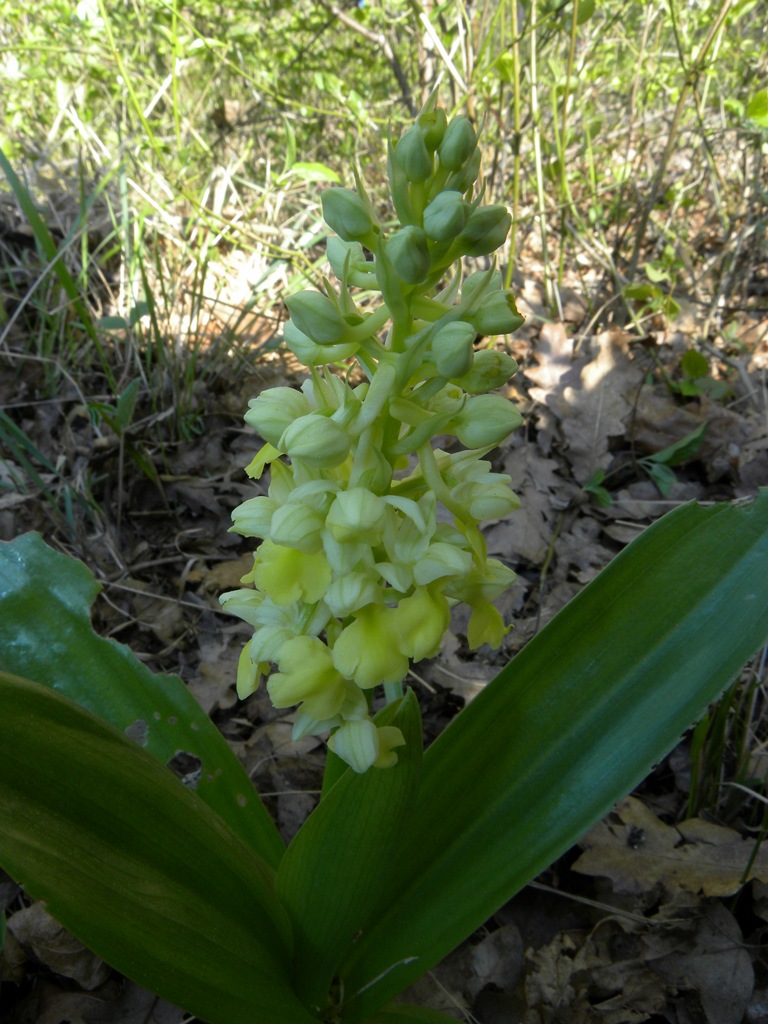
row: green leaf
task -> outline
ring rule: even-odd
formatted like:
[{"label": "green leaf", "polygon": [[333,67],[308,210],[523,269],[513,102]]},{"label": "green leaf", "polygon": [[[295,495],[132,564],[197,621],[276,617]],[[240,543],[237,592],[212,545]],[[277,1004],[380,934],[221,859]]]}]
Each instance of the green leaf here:
[{"label": "green leaf", "polygon": [[577,24],[582,25],[591,18],[594,14],[596,6],[596,0],[582,0],[579,4],[577,19]]},{"label": "green leaf", "polygon": [[605,478],[605,472],[599,468],[583,486],[583,490],[593,496],[599,506],[604,508],[611,507],[614,502],[610,493],[602,484]]},{"label": "green leaf", "polygon": [[124,646],[97,636],[90,625],[89,608],[100,587],[84,564],[49,549],[38,534],[31,533],[0,545],[0,670],[34,679],[69,697],[133,738],[165,765],[180,752],[188,753],[202,762],[197,794],[274,868],[285,850],[281,838],[241,765],[220,734],[177,676],[155,676]]},{"label": "green leaf", "polygon": [[673,466],[681,464],[694,456],[700,447],[708,426],[708,421],[703,421],[699,426],[679,440],[661,451],[648,456],[641,460],[643,464],[651,462]]},{"label": "green leaf", "polygon": [[762,89],[755,93],[753,97],[748,102],[746,110],[747,116],[757,123],[761,127],[768,127],[768,90]]},{"label": "green leaf", "polygon": [[399,831],[398,876],[389,882],[388,908],[354,946],[339,972],[348,999],[341,1018],[347,1024],[361,1022],[445,955],[570,846],[675,745],[686,729],[731,681],[768,634],[768,488],[753,503],[699,507],[693,503],[677,509],[644,532],[534,638],[459,716],[427,751],[416,810]]},{"label": "green leaf", "polygon": [[117,433],[121,434],[129,427],[133,418],[138,391],[141,382],[138,377],[128,385],[119,397],[116,406],[116,415],[115,419],[117,426]]},{"label": "green leaf", "polygon": [[324,164],[316,162],[296,162],[282,173],[278,181],[282,183],[291,177],[297,178],[302,181],[317,181],[332,182],[338,184],[340,181],[338,174],[331,168]]},{"label": "green leaf", "polygon": [[668,271],[660,264],[646,263],[644,265],[644,269],[649,281],[655,284],[659,283],[663,281],[668,281],[670,276]]},{"label": "green leaf", "polygon": [[653,460],[650,456],[648,459],[640,460],[640,464],[647,473],[659,491],[662,496],[666,497],[677,480],[676,476],[672,469],[667,465]]},{"label": "green leaf", "polygon": [[151,756],[102,720],[45,686],[0,672],[0,720],[4,725],[0,754],[0,864],[34,896],[45,900],[52,914],[103,959],[140,984],[215,1024],[253,1024],[254,1019],[270,1020],[270,1024],[309,1024],[313,1020],[290,988],[287,975],[290,928],[273,892],[273,871],[227,827],[217,815]]},{"label": "green leaf", "polygon": [[417,701],[410,690],[401,701],[386,707],[375,717],[376,725],[394,725],[402,730],[406,745],[398,749],[398,762],[394,767],[382,770],[372,769],[359,776],[349,768],[331,788],[288,847],[277,876],[277,892],[292,919],[295,939],[296,989],[309,1005],[322,1009],[342,955],[382,909],[389,896],[388,882],[399,857],[398,828],[413,808],[421,768],[422,752],[421,721]]},{"label": "green leaf", "polygon": [[684,374],[693,381],[709,376],[709,364],[705,356],[696,349],[689,349],[683,356],[681,362],[681,367]]}]

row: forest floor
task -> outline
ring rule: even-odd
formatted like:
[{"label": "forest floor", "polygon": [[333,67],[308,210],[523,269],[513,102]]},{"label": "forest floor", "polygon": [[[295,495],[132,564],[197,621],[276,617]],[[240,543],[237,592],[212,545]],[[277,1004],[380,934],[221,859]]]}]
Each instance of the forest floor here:
[{"label": "forest floor", "polygon": [[[485,529],[489,552],[519,574],[499,608],[514,625],[500,652],[467,650],[465,613],[458,607],[442,654],[415,667],[412,682],[421,702],[429,741],[533,635],[645,527],[680,503],[747,499],[768,483],[768,316],[766,277],[756,278],[728,333],[718,333],[704,307],[692,296],[671,321],[660,314],[642,330],[599,316],[599,301],[576,275],[561,288],[562,318],[550,318],[534,255],[517,287],[526,324],[509,342],[521,368],[507,390],[525,415],[524,427],[492,454],[494,469],[510,474],[522,508]],[[50,398],[50,366],[28,355],[21,323],[0,352],[0,407],[27,440],[0,460],[0,540],[34,529],[58,548],[83,559],[104,586],[93,614],[98,631],[127,644],[156,671],[178,673],[233,746],[289,839],[318,800],[324,745],[314,738],[292,744],[290,714],[273,709],[262,692],[241,704],[233,691],[237,660],[248,629],[219,611],[217,595],[236,586],[252,564],[251,544],[228,532],[232,507],[259,492],[242,471],[259,441],[241,422],[248,400],[265,388],[302,382],[301,368],[273,348],[246,375],[236,370],[199,389],[204,431],[185,440],[169,439],[148,395],[120,436],[88,407],[106,399],[99,379],[60,380],[58,393]],[[715,798],[691,793],[691,742],[686,738],[612,814],[405,996],[477,1024],[633,1024],[637,1022],[732,1024],[768,1022],[768,856],[760,849],[759,804],[717,787],[730,776],[727,756],[714,783]],[[121,979],[65,933],[9,880],[0,876],[0,909],[9,912],[5,946],[0,956],[0,1015],[4,1024],[178,1024],[189,1017]],[[752,697],[750,776],[766,778],[765,669],[761,662],[743,676]],[[754,852],[754,880],[742,886],[743,867]],[[693,349],[703,361],[682,360]]]}]

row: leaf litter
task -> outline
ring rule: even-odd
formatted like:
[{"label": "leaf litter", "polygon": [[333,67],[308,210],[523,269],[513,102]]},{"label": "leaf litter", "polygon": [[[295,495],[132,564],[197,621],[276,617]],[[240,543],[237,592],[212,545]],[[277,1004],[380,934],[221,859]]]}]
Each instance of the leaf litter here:
[{"label": "leaf litter", "polygon": [[[499,607],[514,625],[501,652],[468,651],[465,610],[454,610],[451,633],[439,657],[415,667],[412,682],[421,700],[428,740],[434,737],[522,645],[648,524],[681,502],[749,497],[768,482],[768,344],[758,330],[749,362],[720,339],[710,364],[731,390],[727,399],[681,394],[681,356],[694,345],[696,324],[646,337],[609,323],[591,328],[575,281],[564,322],[546,322],[540,286],[530,279],[522,290],[531,317],[510,345],[522,368],[509,390],[525,414],[525,427],[492,455],[495,470],[509,474],[522,503],[517,514],[484,528],[488,549],[517,572],[518,580]],[[228,532],[230,509],[257,491],[237,467],[248,463],[257,439],[240,421],[248,399],[267,386],[300,384],[300,369],[277,350],[252,369],[203,388],[205,432],[182,441],[162,433],[165,420],[149,417],[130,438],[136,458],[121,465],[108,431],[97,435],[79,392],[65,388],[57,401],[39,403],[44,386],[39,365],[25,363],[0,379],[0,399],[43,459],[34,477],[11,452],[0,463],[0,538],[35,529],[94,568],[105,587],[97,610],[99,630],[129,643],[155,670],[178,672],[236,750],[288,839],[317,803],[324,748],[312,737],[296,746],[291,740],[291,714],[273,709],[262,691],[240,704],[232,686],[245,627],[220,614],[216,598],[252,567],[248,544]],[[540,879],[541,888],[525,890],[404,998],[480,1024],[522,1024],[657,1021],[731,1024],[764,1022],[768,973],[762,952],[768,932],[768,854],[755,848],[754,813],[725,823],[686,815],[687,794],[680,773],[662,765],[646,783],[640,799],[629,798]],[[118,977],[61,930],[9,880],[0,879],[0,909],[8,912],[6,943],[0,955],[0,1008],[3,1024],[130,1024],[136,1021],[176,1024],[185,1015]],[[705,425],[702,442],[687,460],[671,467],[672,482],[664,494],[642,463]],[[85,478],[104,481],[88,494],[82,489]],[[70,500],[79,487],[91,510]],[[765,744],[765,729],[756,718],[755,739]]]}]

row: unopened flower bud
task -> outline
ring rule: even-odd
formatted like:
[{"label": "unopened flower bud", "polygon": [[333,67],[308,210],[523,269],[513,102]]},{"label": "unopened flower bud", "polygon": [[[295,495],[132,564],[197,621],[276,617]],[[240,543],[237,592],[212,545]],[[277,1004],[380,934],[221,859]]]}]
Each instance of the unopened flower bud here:
[{"label": "unopened flower bud", "polygon": [[471,571],[473,561],[471,552],[464,550],[454,544],[437,541],[429,545],[427,551],[417,562],[414,567],[414,580],[420,586],[426,585],[446,576],[459,577],[466,575]]},{"label": "unopened flower bud", "polygon": [[270,537],[274,543],[307,553],[314,553],[320,550],[322,546],[321,536],[324,523],[322,514],[309,506],[299,502],[292,501],[284,505],[274,513],[271,522]]},{"label": "unopened flower bud", "polygon": [[273,514],[278,510],[277,502],[266,496],[259,496],[247,500],[233,510],[231,516],[233,523],[231,531],[240,535],[264,538],[269,537],[272,518]]},{"label": "unopened flower bud", "polygon": [[333,344],[343,340],[347,325],[338,309],[329,298],[317,291],[305,290],[290,297],[285,300],[293,322],[299,330],[317,344]]},{"label": "unopened flower bud", "polygon": [[476,336],[476,330],[471,324],[461,321],[455,321],[442,328],[437,334],[432,343],[433,356],[438,373],[442,376],[448,378],[460,377],[468,371],[472,364],[473,354],[473,343]]},{"label": "unopened flower bud", "polygon": [[468,449],[477,449],[499,443],[521,424],[522,416],[512,402],[500,395],[480,395],[468,399],[461,411],[445,429],[455,435]]},{"label": "unopened flower bud", "polygon": [[475,313],[468,317],[478,332],[485,335],[497,335],[511,333],[521,326],[525,321],[518,311],[511,291],[500,291],[492,294],[483,301]]},{"label": "unopened flower bud", "polygon": [[477,137],[473,127],[467,118],[462,116],[457,116],[451,120],[446,129],[438,150],[441,164],[450,171],[457,171],[466,164],[476,150],[477,144]]},{"label": "unopened flower bud", "polygon": [[502,245],[506,239],[511,226],[511,218],[505,206],[498,204],[478,208],[472,213],[463,230],[456,240],[464,254],[473,257],[477,257],[490,254]]},{"label": "unopened flower bud", "polygon": [[311,413],[297,418],[284,432],[277,446],[292,458],[300,461],[312,468],[331,468],[343,462],[350,450],[350,439],[346,433],[335,421],[316,413]]},{"label": "unopened flower bud", "polygon": [[345,618],[365,606],[381,600],[382,596],[381,586],[370,575],[360,572],[352,572],[334,579],[324,596],[324,600],[331,613],[339,618]]},{"label": "unopened flower bud", "polygon": [[375,544],[379,543],[384,528],[387,506],[382,498],[361,487],[357,487],[338,493],[326,517],[326,527],[336,541],[342,543],[356,543]]},{"label": "unopened flower bud", "polygon": [[405,741],[401,731],[395,727],[389,726],[377,728],[371,720],[367,719],[345,722],[330,736],[328,747],[357,773],[364,773],[372,766],[385,768],[393,766],[398,760],[393,748],[404,745]]},{"label": "unopened flower bud", "polygon": [[459,234],[465,226],[470,212],[470,206],[463,198],[461,192],[449,190],[441,192],[429,203],[424,212],[424,230],[427,237],[435,241],[442,241],[451,240]]},{"label": "unopened flower bud", "polygon": [[452,489],[451,498],[465,508],[471,518],[477,522],[503,518],[520,507],[520,499],[510,488],[510,479],[507,475],[488,473],[483,480],[468,480]]},{"label": "unopened flower bud", "polygon": [[386,242],[386,253],[398,277],[407,284],[417,284],[426,278],[431,268],[431,261],[426,236],[423,230],[415,226],[411,225],[397,230]]},{"label": "unopened flower bud", "polygon": [[433,172],[433,162],[426,145],[422,131],[418,125],[413,125],[402,135],[395,148],[394,159],[402,169],[408,181],[415,183],[425,182]]},{"label": "unopened flower bud", "polygon": [[325,189],[321,196],[321,200],[324,219],[331,229],[346,241],[367,241],[372,233],[379,230],[366,203],[354,190],[338,187]]},{"label": "unopened flower bud", "polygon": [[483,394],[501,387],[517,372],[518,366],[517,362],[506,353],[492,349],[485,349],[475,352],[470,371],[452,381],[469,394]]},{"label": "unopened flower bud", "polygon": [[444,136],[447,126],[447,117],[444,108],[437,108],[421,114],[418,118],[417,122],[422,131],[425,144],[428,150],[432,152],[438,147]]},{"label": "unopened flower bud", "polygon": [[378,447],[372,444],[357,446],[350,476],[350,487],[356,486],[363,487],[375,493],[381,493],[389,486],[392,476],[392,466]]},{"label": "unopened flower bud", "polygon": [[463,193],[467,193],[477,180],[479,174],[481,162],[481,153],[479,149],[476,149],[465,166],[451,174],[447,180],[445,187]]},{"label": "unopened flower bud", "polygon": [[[374,272],[373,263],[366,261],[362,246],[359,242],[347,242],[333,234],[326,241],[326,252],[328,260],[334,273],[339,280],[360,287],[364,287],[369,284],[368,275]],[[345,279],[344,273],[345,263],[347,267],[347,275]]]},{"label": "unopened flower bud", "polygon": [[254,428],[270,444],[277,446],[280,438],[289,425],[297,418],[310,412],[310,405],[304,394],[297,390],[287,387],[276,387],[263,392],[255,399],[250,400],[249,409],[244,416],[245,422]]},{"label": "unopened flower bud", "polygon": [[326,365],[354,355],[360,347],[360,341],[344,341],[334,344],[318,344],[300,330],[290,319],[284,326],[284,339],[287,346],[305,366],[313,366]]}]

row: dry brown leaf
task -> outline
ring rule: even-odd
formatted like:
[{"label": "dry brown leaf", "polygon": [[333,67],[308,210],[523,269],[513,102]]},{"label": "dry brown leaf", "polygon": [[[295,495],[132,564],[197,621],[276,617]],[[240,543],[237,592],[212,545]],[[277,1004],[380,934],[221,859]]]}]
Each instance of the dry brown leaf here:
[{"label": "dry brown leaf", "polygon": [[[686,894],[680,894],[648,921],[616,915],[604,919],[591,931],[560,932],[547,946],[529,955],[526,993],[530,1007],[543,1007],[545,1019],[591,1023],[597,1019],[608,1024],[632,1024],[662,1013],[668,1019],[696,1019],[712,1024],[740,1024],[754,989],[754,971],[738,925],[731,912],[715,901],[707,902]],[[676,1012],[684,1008],[693,1005],[698,1016],[681,1018]]]},{"label": "dry brown leaf", "polygon": [[478,943],[465,942],[402,994],[401,1001],[431,1008],[463,1020],[467,1017],[461,1011],[471,1006],[482,989],[489,984],[500,990],[511,991],[518,982],[523,966],[523,953],[521,935],[515,925],[506,925],[487,935]]},{"label": "dry brown leaf", "polygon": [[740,1024],[751,999],[754,986],[754,973],[749,955],[744,947],[740,929],[733,915],[721,903],[713,902],[707,906],[702,917],[698,919],[696,932],[689,949],[678,948],[649,963],[650,968],[678,990],[691,990],[697,993],[709,1024]]},{"label": "dry brown leaf", "polygon": [[563,433],[568,443],[567,456],[572,465],[574,476],[583,485],[592,477],[596,470],[608,468],[612,457],[609,450],[609,438],[623,437],[632,412],[636,395],[644,374],[642,368],[632,362],[615,331],[606,331],[592,339],[597,349],[596,357],[582,368],[579,381],[564,387],[559,407]]},{"label": "dry brown leaf", "polygon": [[560,428],[567,445],[566,455],[572,467],[574,477],[582,485],[599,469],[610,465],[609,438],[624,436],[644,371],[628,357],[627,335],[617,330],[606,331],[594,337],[591,344],[592,356],[583,356],[574,362],[572,355],[572,344],[565,334],[564,325],[546,325],[547,331],[543,329],[536,356],[541,365],[525,372],[538,386],[531,390],[531,397],[549,407],[560,421]]},{"label": "dry brown leaf", "polygon": [[610,878],[616,892],[643,894],[660,887],[669,895],[682,891],[720,897],[733,895],[751,878],[768,879],[768,850],[759,850],[748,874],[744,875],[754,850],[754,841],[742,838],[736,831],[695,818],[673,827],[663,823],[639,800],[629,797],[618,803],[612,815],[593,828],[581,842],[584,851],[572,869],[583,874]]},{"label": "dry brown leaf", "polygon": [[43,902],[39,901],[13,914],[8,920],[7,929],[21,947],[54,972],[75,981],[86,990],[95,989],[109,977],[111,970],[107,965],[60,925],[47,911]]}]

